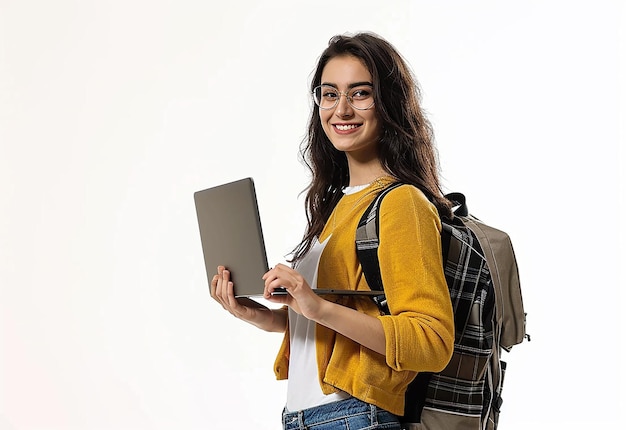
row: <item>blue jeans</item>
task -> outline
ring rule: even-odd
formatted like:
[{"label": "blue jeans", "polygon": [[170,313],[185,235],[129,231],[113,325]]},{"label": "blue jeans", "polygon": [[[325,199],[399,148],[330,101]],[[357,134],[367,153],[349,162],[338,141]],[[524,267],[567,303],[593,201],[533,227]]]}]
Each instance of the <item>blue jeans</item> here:
[{"label": "blue jeans", "polygon": [[347,399],[295,412],[283,412],[283,430],[372,430],[377,429],[400,430],[401,426],[396,416],[385,410],[352,397]]}]

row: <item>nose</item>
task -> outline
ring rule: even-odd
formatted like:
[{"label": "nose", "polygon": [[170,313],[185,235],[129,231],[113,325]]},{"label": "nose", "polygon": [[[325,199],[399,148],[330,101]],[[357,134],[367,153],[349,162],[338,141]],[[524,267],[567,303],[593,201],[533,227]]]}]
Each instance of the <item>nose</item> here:
[{"label": "nose", "polygon": [[350,117],[353,113],[353,109],[348,100],[348,96],[345,94],[340,94],[338,103],[335,110],[336,115],[342,118]]}]

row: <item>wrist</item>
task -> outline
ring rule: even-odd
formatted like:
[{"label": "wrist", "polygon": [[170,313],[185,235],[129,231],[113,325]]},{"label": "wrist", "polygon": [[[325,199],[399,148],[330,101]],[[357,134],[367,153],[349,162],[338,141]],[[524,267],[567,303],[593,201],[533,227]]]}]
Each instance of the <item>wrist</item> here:
[{"label": "wrist", "polygon": [[317,296],[319,298],[320,302],[317,308],[315,318],[311,318],[317,323],[323,325],[327,327],[331,327],[332,323],[332,316],[336,313],[332,311],[334,307],[338,306],[337,304],[329,301]]}]

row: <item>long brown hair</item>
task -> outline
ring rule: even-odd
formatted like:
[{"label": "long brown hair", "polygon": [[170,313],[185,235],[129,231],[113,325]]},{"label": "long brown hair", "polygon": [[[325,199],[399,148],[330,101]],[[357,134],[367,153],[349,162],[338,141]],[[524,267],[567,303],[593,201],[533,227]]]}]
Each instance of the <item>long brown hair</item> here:
[{"label": "long brown hair", "polygon": [[[356,57],[365,65],[372,76],[375,106],[383,130],[379,147],[379,158],[384,169],[392,176],[404,183],[411,184],[421,190],[436,207],[441,216],[451,216],[450,202],[443,197],[439,181],[439,169],[431,124],[426,118],[420,106],[420,89],[409,68],[402,57],[390,43],[378,36],[370,33],[359,33],[353,36],[339,35],[333,37],[320,57],[311,84],[311,91],[320,84],[323,70],[328,61],[335,57],[348,55]],[[318,110],[313,108],[308,125],[308,134],[301,146],[301,156],[313,176],[306,192],[305,204],[308,225],[301,243],[293,251],[292,261],[297,261],[305,255],[321,232],[332,211],[342,196],[342,188],[350,183],[346,154],[335,149],[323,130]]]}]

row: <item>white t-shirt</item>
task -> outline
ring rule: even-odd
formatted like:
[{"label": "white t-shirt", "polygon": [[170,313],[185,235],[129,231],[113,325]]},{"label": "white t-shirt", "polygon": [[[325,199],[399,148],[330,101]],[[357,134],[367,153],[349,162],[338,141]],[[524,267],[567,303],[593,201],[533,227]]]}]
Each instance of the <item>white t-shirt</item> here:
[{"label": "white t-shirt", "polygon": [[[287,402],[286,407],[288,412],[293,412],[345,399],[351,396],[348,393],[341,391],[328,395],[323,394],[319,383],[318,370],[316,356],[315,333],[316,323],[289,309],[290,345],[289,373],[288,380]],[[311,288],[317,288],[318,268],[322,253],[331,236],[322,243],[316,240],[311,249],[303,259],[298,262],[296,269],[306,280]],[[345,188],[344,193],[349,194],[357,192],[369,185]]]},{"label": "white t-shirt", "polygon": [[[292,412],[344,399],[350,397],[346,392],[340,392],[326,395],[322,392],[319,382],[315,340],[315,323],[289,308],[290,352],[287,397],[286,409]],[[324,243],[316,242],[306,256],[297,264],[296,269],[304,277],[312,289],[317,288],[317,281],[318,265],[322,252],[330,237]]]}]

